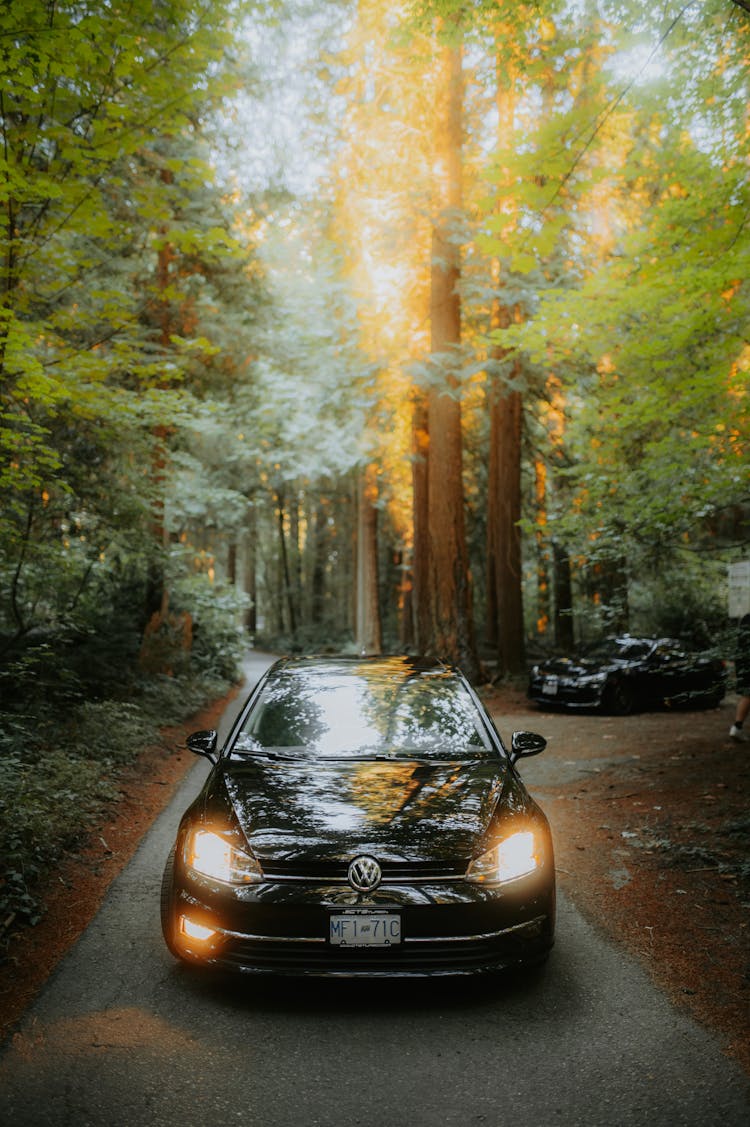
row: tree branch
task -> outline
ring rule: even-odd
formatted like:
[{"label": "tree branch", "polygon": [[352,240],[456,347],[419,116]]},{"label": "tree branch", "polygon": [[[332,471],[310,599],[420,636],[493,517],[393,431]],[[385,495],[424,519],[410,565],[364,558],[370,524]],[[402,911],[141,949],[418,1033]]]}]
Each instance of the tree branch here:
[{"label": "tree branch", "polygon": [[[616,110],[619,105],[647,68],[663,44],[671,34],[687,10],[695,4],[698,0],[689,0],[674,18],[662,34],[639,71],[610,102],[607,106],[595,119],[592,131],[548,201],[541,214],[545,215],[558,197],[605,124]],[[732,0],[732,2],[739,3],[744,7],[746,3],[750,11],[750,0]]]}]

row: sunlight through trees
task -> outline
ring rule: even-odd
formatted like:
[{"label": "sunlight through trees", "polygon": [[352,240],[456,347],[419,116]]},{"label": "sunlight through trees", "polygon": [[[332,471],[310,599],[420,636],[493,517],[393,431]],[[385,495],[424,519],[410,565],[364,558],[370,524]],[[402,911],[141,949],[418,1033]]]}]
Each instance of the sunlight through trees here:
[{"label": "sunlight through trees", "polygon": [[64,669],[59,691],[83,696],[129,667],[170,674],[197,661],[230,669],[250,636],[282,649],[419,649],[455,660],[472,676],[523,674],[529,654],[620,628],[687,634],[707,646],[726,619],[726,565],[748,554],[748,418],[750,230],[749,14],[737,0],[669,4],[658,11],[638,0],[548,0],[538,3],[442,0],[279,0],[271,5],[233,0],[161,0],[121,7],[113,0],[19,0],[0,16],[2,150],[0,156],[2,464],[0,661],[6,685],[31,685],[30,670]]}]

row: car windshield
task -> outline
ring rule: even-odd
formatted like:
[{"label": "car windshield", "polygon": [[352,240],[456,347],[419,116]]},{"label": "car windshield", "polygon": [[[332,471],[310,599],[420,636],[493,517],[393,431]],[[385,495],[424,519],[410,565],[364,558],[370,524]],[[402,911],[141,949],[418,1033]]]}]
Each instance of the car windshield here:
[{"label": "car windshield", "polygon": [[309,668],[300,673],[283,672],[269,679],[257,703],[250,712],[232,748],[232,754],[275,753],[285,758],[406,758],[473,759],[497,755],[470,693],[457,677],[449,673],[398,675],[321,671]]}]

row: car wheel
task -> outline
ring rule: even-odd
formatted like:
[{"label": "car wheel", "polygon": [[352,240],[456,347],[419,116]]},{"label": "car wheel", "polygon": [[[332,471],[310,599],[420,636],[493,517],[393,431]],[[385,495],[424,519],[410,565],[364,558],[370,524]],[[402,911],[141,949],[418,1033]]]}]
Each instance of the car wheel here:
[{"label": "car wheel", "polygon": [[162,878],[160,903],[162,932],[167,947],[172,955],[177,958],[181,958],[175,939],[176,931],[176,923],[174,889],[174,870],[175,848],[173,845],[167,860]]},{"label": "car wheel", "polygon": [[635,704],[635,697],[631,686],[625,681],[619,679],[608,683],[603,698],[605,709],[612,714],[620,716],[630,715],[633,711]]}]

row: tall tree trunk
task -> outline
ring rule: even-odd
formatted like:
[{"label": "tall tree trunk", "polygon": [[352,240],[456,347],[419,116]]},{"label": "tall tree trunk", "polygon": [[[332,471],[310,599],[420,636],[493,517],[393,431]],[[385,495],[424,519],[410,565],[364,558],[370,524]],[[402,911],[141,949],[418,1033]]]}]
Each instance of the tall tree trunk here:
[{"label": "tall tree trunk", "polygon": [[594,566],[595,586],[595,601],[602,611],[606,626],[610,631],[625,632],[629,629],[629,590],[627,561],[625,557],[610,557]]},{"label": "tall tree trunk", "polygon": [[421,389],[415,387],[412,400],[412,472],[413,520],[412,583],[413,633],[418,653],[424,653],[429,649],[431,631],[430,620],[428,496],[429,490],[429,426],[427,397]]},{"label": "tall tree trunk", "polygon": [[257,518],[254,503],[248,505],[245,539],[244,584],[245,591],[250,601],[246,611],[245,620],[245,625],[247,632],[254,636],[257,630]]},{"label": "tall tree trunk", "polygon": [[356,644],[359,652],[365,654],[378,654],[382,652],[381,620],[378,593],[378,513],[376,505],[378,495],[377,472],[375,465],[370,464],[363,471],[358,482],[357,584],[356,627]]},{"label": "tall tree trunk", "polygon": [[[524,644],[522,550],[520,524],[523,403],[520,391],[511,384],[520,376],[518,364],[508,359],[505,350],[499,347],[492,350],[491,358],[496,367],[502,365],[503,372],[490,376],[488,394],[490,423],[487,508],[487,640],[497,655],[499,675],[518,674],[524,670]],[[506,24],[497,29],[496,74],[496,101],[498,117],[498,139],[501,147],[508,146],[514,127],[516,69],[512,57],[512,31]],[[520,309],[502,299],[500,263],[496,261],[493,265],[493,282],[496,293],[491,312],[492,329],[505,328],[520,317]],[[515,226],[515,214],[506,210],[505,219],[509,227]]]},{"label": "tall tree trunk", "polygon": [[407,554],[403,550],[398,553],[396,560],[399,575],[398,590],[397,594],[399,615],[398,624],[398,634],[400,647],[403,652],[412,652],[415,646],[415,634],[414,630],[415,612],[413,594],[413,579],[411,567],[407,561]]},{"label": "tall tree trunk", "polygon": [[310,592],[310,613],[311,625],[316,626],[322,624],[324,617],[326,581],[326,561],[328,534],[327,527],[327,510],[323,500],[318,498],[313,519],[312,538],[312,549]]},{"label": "tall tree trunk", "polygon": [[558,541],[553,540],[552,544],[554,568],[554,609],[555,641],[556,645],[566,651],[572,651],[574,644],[574,631],[571,570],[569,555]]},{"label": "tall tree trunk", "polygon": [[289,535],[288,539],[290,559],[290,595],[295,611],[295,619],[298,626],[303,619],[303,595],[304,589],[302,569],[301,535],[300,518],[300,497],[299,492],[297,488],[292,491],[291,498],[288,504]]},{"label": "tall tree trunk", "polygon": [[542,459],[538,458],[534,465],[535,477],[536,530],[535,536],[536,544],[537,627],[537,632],[541,635],[546,635],[550,622],[550,569],[549,546],[547,535],[547,465]]},{"label": "tall tree trunk", "polygon": [[[167,459],[167,441],[170,428],[160,423],[153,431],[154,442],[151,475],[153,492],[151,526],[155,550],[150,561],[146,589],[146,614],[147,628],[153,630],[157,616],[163,620],[167,616],[169,597],[166,587],[165,570],[165,552],[168,542],[165,518],[165,499],[164,495]],[[159,344],[165,359],[171,347],[173,328],[173,313],[169,292],[172,269],[175,257],[174,246],[165,240],[158,251],[156,269],[156,289],[159,296],[158,318]],[[160,178],[165,185],[173,182],[173,172],[162,168]]]},{"label": "tall tree trunk", "polygon": [[466,546],[463,491],[461,411],[457,368],[461,341],[460,254],[456,224],[462,205],[463,82],[461,49],[449,44],[442,49],[435,138],[435,180],[436,202],[432,242],[431,287],[431,351],[436,377],[428,394],[429,426],[429,486],[428,490],[429,576],[432,651],[458,664],[471,679],[478,679],[479,671],[472,619],[468,554]]},{"label": "tall tree trunk", "polygon": [[521,501],[522,397],[518,390],[506,390],[494,380],[490,388],[490,442],[487,514],[487,541],[489,641],[493,642],[498,661],[498,672],[502,675],[521,673],[524,668],[524,640],[521,535],[520,529]]},{"label": "tall tree trunk", "polygon": [[285,499],[280,489],[276,494],[276,511],[279,540],[279,549],[281,569],[281,578],[284,602],[286,603],[290,633],[295,636],[297,627],[297,620],[291,582],[285,527]]}]

